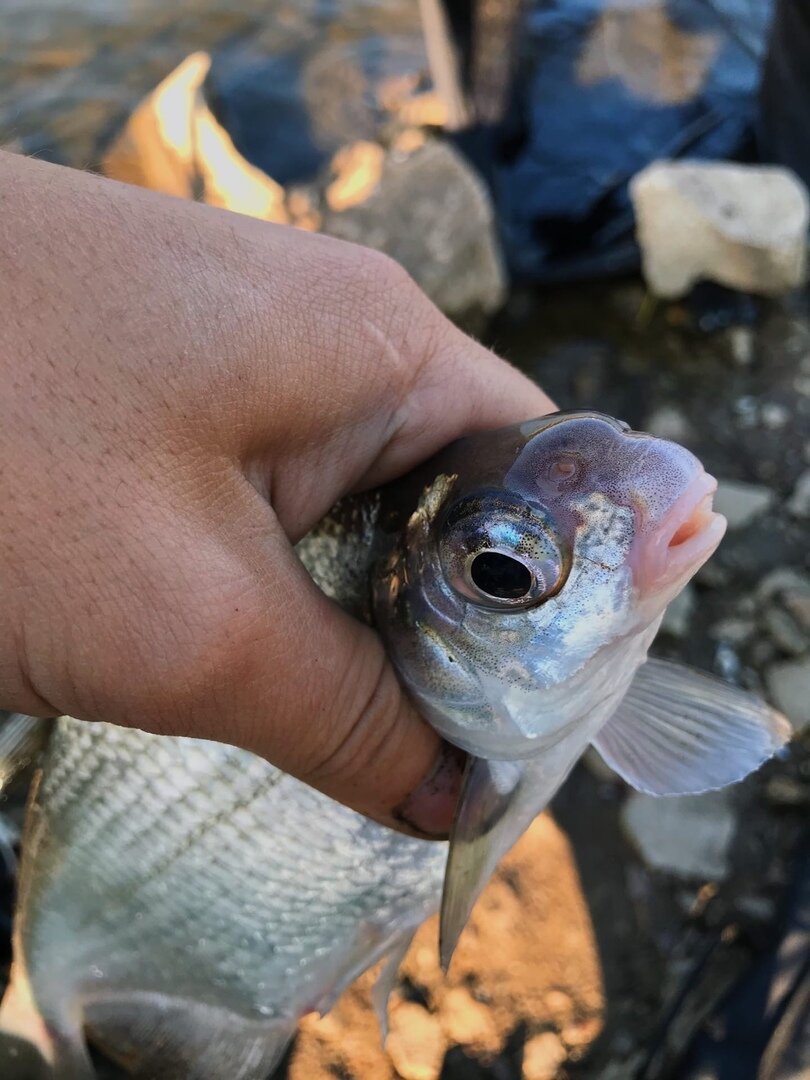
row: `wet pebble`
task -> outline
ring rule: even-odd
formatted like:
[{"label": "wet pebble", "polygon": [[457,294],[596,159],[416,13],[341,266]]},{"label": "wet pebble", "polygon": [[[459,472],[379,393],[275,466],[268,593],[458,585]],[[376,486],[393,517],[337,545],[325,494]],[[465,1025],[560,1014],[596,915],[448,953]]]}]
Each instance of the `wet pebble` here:
[{"label": "wet pebble", "polygon": [[693,585],[687,584],[683,589],[670,603],[665,612],[661,627],[663,631],[681,639],[687,634],[696,605],[696,594]]}]

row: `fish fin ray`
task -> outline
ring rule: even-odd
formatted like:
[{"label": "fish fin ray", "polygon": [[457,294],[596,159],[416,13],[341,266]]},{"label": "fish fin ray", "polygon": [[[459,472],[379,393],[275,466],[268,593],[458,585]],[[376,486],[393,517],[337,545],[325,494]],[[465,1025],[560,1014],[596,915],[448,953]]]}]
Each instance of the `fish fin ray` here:
[{"label": "fish fin ray", "polygon": [[86,1024],[89,1040],[113,1060],[122,1064],[133,1080],[208,1080],[214,1076],[237,1080],[265,1080],[280,1061],[295,1032],[295,1021],[289,1017],[261,1019],[248,1018],[222,1008],[159,993],[134,992],[102,996],[85,1002]]},{"label": "fish fin ray", "polygon": [[375,981],[370,994],[371,1003],[380,1025],[381,1040],[384,1045],[388,1035],[388,1007],[390,996],[395,986],[400,967],[415,935],[415,931],[408,931],[393,945]]},{"label": "fish fin ray", "polygon": [[592,742],[607,764],[637,790],[654,795],[700,794],[740,780],[763,764],[787,742],[792,734],[789,723],[780,713],[753,695],[730,685],[717,678],[669,661],[650,659],[639,669],[622,703]]}]

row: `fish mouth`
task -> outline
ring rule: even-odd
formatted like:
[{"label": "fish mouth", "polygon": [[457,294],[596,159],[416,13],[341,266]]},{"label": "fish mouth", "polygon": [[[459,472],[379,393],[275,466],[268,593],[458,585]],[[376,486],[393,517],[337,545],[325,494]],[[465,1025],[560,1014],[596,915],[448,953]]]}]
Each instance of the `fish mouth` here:
[{"label": "fish mouth", "polygon": [[694,574],[716,549],[726,532],[727,520],[713,509],[713,498],[717,488],[717,481],[701,467],[661,520],[645,531],[631,557],[637,584],[643,592],[678,586]]}]

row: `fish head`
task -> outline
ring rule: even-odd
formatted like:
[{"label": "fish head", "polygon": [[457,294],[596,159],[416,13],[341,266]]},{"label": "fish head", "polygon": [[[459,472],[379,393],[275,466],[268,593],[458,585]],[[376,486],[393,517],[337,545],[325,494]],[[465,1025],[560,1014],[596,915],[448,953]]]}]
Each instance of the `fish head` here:
[{"label": "fish head", "polygon": [[375,595],[376,618],[402,680],[429,720],[445,738],[478,757],[512,761],[538,755],[580,726],[589,733],[610,716],[643,659],[667,605],[721,541],[726,522],[710,508],[716,484],[690,452],[675,443],[636,432],[606,415],[567,412],[461,440],[431,462],[432,477],[378,580]]}]

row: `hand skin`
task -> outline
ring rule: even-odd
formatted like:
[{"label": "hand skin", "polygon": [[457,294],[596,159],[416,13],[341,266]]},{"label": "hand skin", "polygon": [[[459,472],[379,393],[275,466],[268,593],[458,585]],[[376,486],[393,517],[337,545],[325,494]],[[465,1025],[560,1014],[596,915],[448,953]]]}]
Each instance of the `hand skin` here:
[{"label": "hand skin", "polygon": [[543,414],[554,406],[532,383],[451,325],[392,260],[364,248],[160,195],[0,152],[0,608],[0,708],[46,716],[61,714],[228,742],[252,750],[332,797],[386,824],[439,836],[449,828],[459,779],[460,755],[449,752],[403,694],[376,635],[341,612],[315,588],[291,549],[342,494],[392,480],[459,435]]}]

